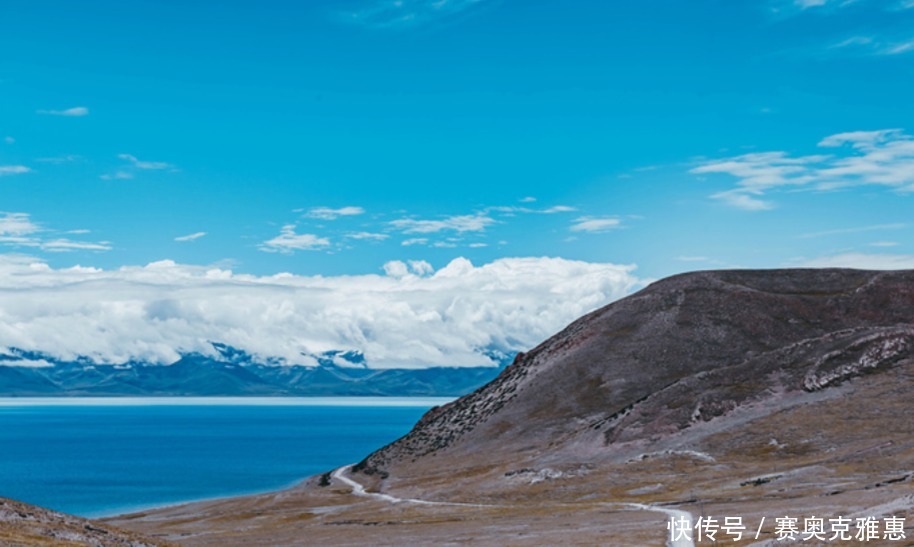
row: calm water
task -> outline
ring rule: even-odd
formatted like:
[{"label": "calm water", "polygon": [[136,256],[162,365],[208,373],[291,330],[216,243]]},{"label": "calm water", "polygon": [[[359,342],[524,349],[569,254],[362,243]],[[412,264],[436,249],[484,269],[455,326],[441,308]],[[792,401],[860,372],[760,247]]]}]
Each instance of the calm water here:
[{"label": "calm water", "polygon": [[427,409],[448,399],[388,399],[318,398],[314,399],[149,399],[56,400],[0,399],[0,495],[83,516],[98,516],[184,501],[271,490],[290,485],[307,476],[360,460],[373,450],[405,434]]}]

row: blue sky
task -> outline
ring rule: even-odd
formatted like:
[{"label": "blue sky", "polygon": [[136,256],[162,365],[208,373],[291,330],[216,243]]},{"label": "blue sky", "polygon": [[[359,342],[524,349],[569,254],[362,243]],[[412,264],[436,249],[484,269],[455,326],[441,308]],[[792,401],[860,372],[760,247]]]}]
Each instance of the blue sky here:
[{"label": "blue sky", "polygon": [[166,260],[259,275],[280,273],[333,276],[379,273],[388,261],[425,261],[437,270],[461,256],[479,265],[507,257],[558,257],[587,262],[637,265],[639,275],[652,278],[698,268],[830,265],[914,267],[914,140],[914,3],[909,0],[582,1],[442,0],[260,1],[94,1],[5,0],[0,10],[0,201],[0,253],[33,256],[58,269],[78,265],[109,269]]}]

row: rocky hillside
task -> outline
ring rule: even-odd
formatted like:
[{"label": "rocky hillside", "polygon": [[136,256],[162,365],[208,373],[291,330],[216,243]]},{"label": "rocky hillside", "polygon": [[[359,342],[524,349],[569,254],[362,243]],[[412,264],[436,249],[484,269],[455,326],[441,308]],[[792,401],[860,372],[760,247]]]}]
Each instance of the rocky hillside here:
[{"label": "rocky hillside", "polygon": [[0,497],[0,545],[11,547],[63,546],[125,547],[166,547],[174,544],[164,541],[153,540],[100,523],[36,507],[6,499]]},{"label": "rocky hillside", "polygon": [[633,295],[587,315],[526,354],[521,354],[495,381],[449,405],[430,411],[409,435],[369,456],[355,468],[369,475],[408,474],[416,463],[432,455],[485,453],[487,463],[520,459],[525,453],[540,458],[551,453],[614,459],[631,457],[632,442],[640,451],[644,444],[764,401],[784,400],[784,394],[816,392],[911,361],[914,351],[914,272],[873,272],[850,270],[777,270],[769,271],[715,271],[686,274],[662,280]]}]

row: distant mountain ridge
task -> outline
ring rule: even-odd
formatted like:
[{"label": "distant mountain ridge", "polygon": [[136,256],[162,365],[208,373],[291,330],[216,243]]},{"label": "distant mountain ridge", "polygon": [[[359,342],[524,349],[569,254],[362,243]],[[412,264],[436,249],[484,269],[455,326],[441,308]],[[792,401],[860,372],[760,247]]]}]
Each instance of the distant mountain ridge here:
[{"label": "distant mountain ridge", "polygon": [[42,353],[11,348],[0,353],[0,397],[46,396],[458,396],[470,392],[494,378],[514,357],[494,352],[489,354],[500,366],[491,367],[436,367],[416,369],[372,369],[361,352],[336,350],[310,356],[317,362],[316,366],[286,365],[268,360],[258,360],[242,350],[221,343],[212,343],[217,355],[211,356],[194,353],[183,355],[176,363],[164,365],[133,361],[114,365],[96,363],[85,357],[70,361],[62,361]]}]

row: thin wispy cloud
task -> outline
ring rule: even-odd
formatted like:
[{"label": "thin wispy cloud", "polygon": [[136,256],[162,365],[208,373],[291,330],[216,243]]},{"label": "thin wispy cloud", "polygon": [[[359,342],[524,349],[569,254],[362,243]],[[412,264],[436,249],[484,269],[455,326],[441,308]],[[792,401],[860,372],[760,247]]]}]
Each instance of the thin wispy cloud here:
[{"label": "thin wispy cloud", "polygon": [[914,52],[914,38],[906,41],[889,45],[882,49],[879,53],[886,55],[899,55]]},{"label": "thin wispy cloud", "polygon": [[867,36],[852,36],[836,43],[830,46],[830,49],[841,49],[855,47],[869,46],[875,42],[874,38]]},{"label": "thin wispy cloud", "polygon": [[539,212],[546,214],[562,213],[567,212],[574,212],[578,210],[574,207],[562,205],[558,205],[556,206],[550,207]]},{"label": "thin wispy cloud", "polygon": [[83,117],[89,115],[89,108],[82,106],[79,106],[61,110],[45,109],[38,110],[37,113],[45,115],[61,116],[66,117]]},{"label": "thin wispy cloud", "polygon": [[542,209],[533,208],[528,206],[490,206],[482,210],[482,214],[491,213],[499,213],[508,215],[521,214],[552,214],[573,212],[577,211],[577,208],[565,205],[557,205]]},{"label": "thin wispy cloud", "polygon": [[171,164],[159,161],[147,161],[139,160],[135,155],[123,153],[117,156],[119,159],[127,161],[135,168],[145,170],[159,170],[173,167]]},{"label": "thin wispy cloud", "polygon": [[197,232],[186,235],[175,237],[173,241],[180,242],[189,242],[194,241],[203,237],[207,235],[207,232],[201,232]]},{"label": "thin wispy cloud", "polygon": [[487,3],[491,4],[492,0],[374,0],[365,4],[362,8],[349,12],[341,14],[343,19],[355,24],[376,29],[398,29],[414,27],[426,24],[464,12]]},{"label": "thin wispy cloud", "polygon": [[101,175],[99,178],[103,180],[130,180],[134,178],[134,174],[124,171],[115,171],[117,172]]},{"label": "thin wispy cloud", "polygon": [[[111,244],[105,241],[99,242],[78,241],[63,237],[55,237],[53,231],[45,228],[32,220],[30,214],[18,212],[0,212],[0,244],[7,247],[35,249],[50,252],[63,252],[80,250],[99,251],[108,251],[112,249]],[[82,233],[82,230],[73,230],[65,233]]]},{"label": "thin wispy cloud", "polygon": [[125,153],[117,154],[118,159],[127,162],[127,164],[114,172],[102,174],[99,178],[103,180],[130,180],[134,178],[139,171],[152,171],[169,169],[174,170],[175,166],[167,162],[142,160],[131,154]]},{"label": "thin wispy cloud", "polygon": [[[424,245],[436,248],[481,248],[489,244],[482,240],[494,226],[525,222],[522,216],[568,214],[579,210],[575,207],[563,204],[538,207],[517,204],[505,206],[484,206],[470,213],[423,217],[400,211],[392,219],[389,213],[377,213],[359,221],[358,229],[354,231],[351,223],[328,223],[319,225],[322,236],[305,239],[306,247],[320,247],[317,240],[330,239],[349,244],[339,247],[348,249],[357,242],[381,243],[396,235],[406,236],[398,243],[403,246]],[[366,209],[360,206],[350,205],[336,208],[326,206],[292,209],[293,213],[304,219],[314,219],[324,221],[334,221],[366,215]],[[276,250],[277,245],[264,243],[260,246],[266,250]],[[284,248],[285,239],[279,239],[279,246]],[[295,222],[287,222],[286,226],[293,226]],[[306,245],[311,241],[315,245]]]},{"label": "thin wispy cloud", "polygon": [[39,248],[45,251],[52,252],[64,252],[78,250],[105,251],[110,251],[112,248],[109,242],[101,242],[97,243],[76,241],[64,238],[59,238],[41,242]]},{"label": "thin wispy cloud", "polygon": [[22,165],[0,165],[0,177],[5,176],[21,174],[28,173],[32,171],[29,167]]},{"label": "thin wispy cloud", "polygon": [[861,4],[873,4],[880,5],[885,8],[886,7],[891,8],[896,0],[879,0],[875,1],[869,0],[792,0],[793,7],[803,11],[818,8],[840,9]]},{"label": "thin wispy cloud", "polygon": [[[813,55],[817,57],[830,56],[835,54],[865,56],[897,56],[914,51],[914,36],[899,34],[897,26],[884,23],[860,28],[857,33],[841,38],[833,39],[820,48],[816,48]],[[795,0],[784,10],[782,0],[778,0],[772,10],[776,14],[788,16],[807,12],[833,15],[847,11],[847,8],[856,8],[858,13],[877,19],[898,18],[901,14],[890,12],[902,12],[914,8],[914,0]]]},{"label": "thin wispy cloud", "polygon": [[829,46],[828,50],[833,51],[855,51],[862,55],[883,56],[896,56],[914,52],[914,39],[910,38],[901,40],[884,37],[860,36],[853,36]]},{"label": "thin wispy cloud", "polygon": [[786,189],[806,189],[826,191],[865,185],[881,186],[904,192],[914,191],[914,139],[898,128],[874,131],[858,131],[835,134],[821,140],[817,145],[832,154],[796,156],[784,151],[753,153],[705,162],[689,171],[694,174],[706,175],[710,174],[725,175],[736,182],[735,188],[714,194],[711,197],[732,206],[748,210],[764,210],[774,208],[774,202],[762,198],[771,193]]},{"label": "thin wispy cloud", "polygon": [[802,9],[806,9],[821,6],[827,4],[829,0],[794,0],[794,5]]},{"label": "thin wispy cloud", "polygon": [[573,232],[600,233],[612,230],[621,226],[621,220],[617,218],[609,218],[581,217],[576,219],[569,229]]},{"label": "thin wispy cloud", "polygon": [[359,240],[382,241],[387,239],[390,237],[388,234],[371,232],[357,232],[355,233],[347,234],[346,237],[352,239]]},{"label": "thin wispy cloud", "polygon": [[82,156],[74,154],[66,154],[60,156],[46,157],[36,158],[34,161],[41,163],[56,164],[54,165],[60,164],[80,161],[84,161],[84,158]]},{"label": "thin wispy cloud", "polygon": [[305,213],[304,217],[326,220],[334,220],[340,217],[363,215],[365,212],[364,208],[357,206],[346,206],[336,209],[325,207],[316,207],[309,210]]},{"label": "thin wispy cloud", "polygon": [[13,144],[16,142],[14,137],[10,136],[6,136],[5,138],[4,136],[4,142],[7,144]]},{"label": "thin wispy cloud", "polygon": [[268,252],[278,252],[286,254],[290,254],[296,251],[314,251],[324,249],[330,246],[329,239],[308,233],[302,234],[295,233],[296,226],[293,224],[287,224],[282,227],[279,235],[269,240],[264,242],[259,246],[260,250]]},{"label": "thin wispy cloud", "polygon": [[469,232],[483,232],[488,227],[495,224],[495,220],[484,214],[474,214],[470,215],[457,215],[438,220],[402,219],[391,221],[389,225],[407,234],[421,234],[436,233],[444,231],[452,231],[460,233]]}]

